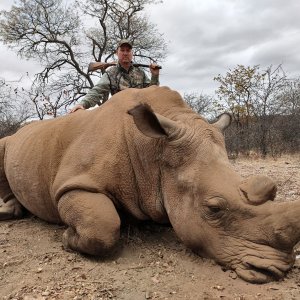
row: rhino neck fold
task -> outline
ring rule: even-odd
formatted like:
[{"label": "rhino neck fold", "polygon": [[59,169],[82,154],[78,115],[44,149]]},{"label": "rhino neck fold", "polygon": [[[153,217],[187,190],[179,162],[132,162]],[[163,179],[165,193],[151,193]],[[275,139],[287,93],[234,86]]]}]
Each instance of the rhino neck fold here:
[{"label": "rhino neck fold", "polygon": [[161,178],[161,153],[162,149],[160,140],[143,137],[139,137],[134,140],[138,141],[136,144],[127,145],[134,178],[135,192],[136,201],[140,210],[147,218],[160,223],[168,223],[169,221],[163,205],[162,187]]}]

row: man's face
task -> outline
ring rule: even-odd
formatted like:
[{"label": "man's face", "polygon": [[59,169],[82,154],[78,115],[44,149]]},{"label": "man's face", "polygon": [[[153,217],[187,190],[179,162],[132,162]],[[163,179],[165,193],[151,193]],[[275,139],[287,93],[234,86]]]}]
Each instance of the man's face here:
[{"label": "man's face", "polygon": [[125,44],[118,47],[117,52],[118,59],[121,64],[124,63],[130,63],[132,60],[133,55],[132,53],[132,49],[127,45]]}]

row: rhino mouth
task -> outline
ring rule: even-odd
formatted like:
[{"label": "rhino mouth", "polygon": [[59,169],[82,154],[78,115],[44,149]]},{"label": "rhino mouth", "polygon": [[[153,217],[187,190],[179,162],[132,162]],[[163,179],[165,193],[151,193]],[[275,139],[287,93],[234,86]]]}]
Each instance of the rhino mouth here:
[{"label": "rhino mouth", "polygon": [[270,259],[253,257],[235,268],[237,275],[246,281],[253,283],[265,283],[269,282],[283,278],[286,272],[290,270],[294,262],[295,257],[291,257],[287,260],[279,260],[281,261]]},{"label": "rhino mouth", "polygon": [[236,272],[239,277],[244,280],[251,283],[266,283],[278,280],[284,277],[287,272],[291,269],[295,262],[296,254],[294,249],[289,249],[281,250],[261,241],[259,243],[249,240],[231,237],[230,242],[227,240],[225,245],[223,243],[222,252],[215,252],[215,260],[221,265],[225,266],[225,269],[230,269]]}]

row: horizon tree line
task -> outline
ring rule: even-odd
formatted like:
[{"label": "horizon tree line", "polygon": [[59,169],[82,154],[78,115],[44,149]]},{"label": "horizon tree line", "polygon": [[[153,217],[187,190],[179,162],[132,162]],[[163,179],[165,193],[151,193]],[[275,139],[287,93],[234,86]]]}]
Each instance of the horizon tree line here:
[{"label": "horizon tree line", "polygon": [[[84,2],[75,0],[75,4],[65,5],[61,0],[20,0],[7,11],[2,11],[0,15],[0,41],[14,50],[21,58],[38,60],[43,69],[32,78],[30,88],[23,88],[21,82],[10,84],[0,77],[0,122],[1,126],[0,137],[13,133],[27,121],[33,118],[43,119],[62,115],[66,113],[69,107],[82,98],[101,76],[102,72],[88,73],[87,68],[88,62],[101,61],[106,62],[114,60],[115,46],[118,40],[127,38],[134,42],[134,58],[136,62],[149,62],[163,61],[167,53],[167,44],[155,24],[150,23],[144,11],[147,5],[159,5],[160,1],[152,0],[88,0]],[[212,120],[225,111],[230,112],[233,118],[233,124],[226,133],[226,142],[230,155],[235,157],[241,154],[248,155],[252,151],[260,152],[263,157],[269,154],[276,155],[286,152],[300,152],[299,121],[300,109],[300,77],[296,79],[287,78],[282,65],[265,67],[237,65],[234,69],[229,69],[225,75],[218,74],[214,79],[219,85],[215,96],[200,94],[196,92],[183,94],[184,100],[198,113]]]}]

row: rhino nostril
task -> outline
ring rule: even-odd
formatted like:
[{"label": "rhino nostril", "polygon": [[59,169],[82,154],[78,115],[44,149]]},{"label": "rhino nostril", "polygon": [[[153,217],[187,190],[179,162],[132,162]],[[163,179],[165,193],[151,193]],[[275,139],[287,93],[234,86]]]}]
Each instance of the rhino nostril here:
[{"label": "rhino nostril", "polygon": [[281,271],[276,268],[270,269],[272,268],[258,267],[249,263],[244,263],[236,268],[235,267],[235,271],[237,275],[246,281],[259,284],[270,282],[276,280],[278,280],[284,276],[284,272]]},{"label": "rhino nostril", "polygon": [[250,269],[255,272],[260,273],[264,275],[272,280],[278,280],[284,276],[284,272],[280,270],[274,266],[271,265],[266,267],[259,267],[250,263],[247,263],[249,268]]}]

